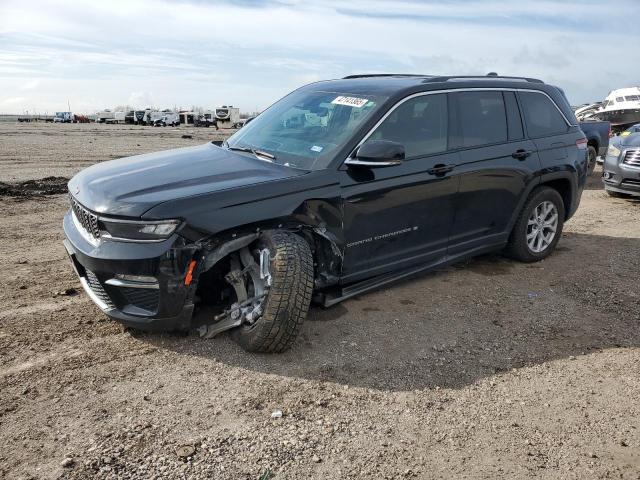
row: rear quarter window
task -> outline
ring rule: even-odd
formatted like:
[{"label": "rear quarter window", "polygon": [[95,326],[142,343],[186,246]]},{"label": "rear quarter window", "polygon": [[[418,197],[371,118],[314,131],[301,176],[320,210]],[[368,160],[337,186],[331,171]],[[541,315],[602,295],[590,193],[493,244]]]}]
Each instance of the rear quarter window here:
[{"label": "rear quarter window", "polygon": [[529,136],[534,138],[562,134],[567,132],[569,127],[563,116],[553,102],[544,94],[532,92],[519,92],[520,99],[527,129]]}]

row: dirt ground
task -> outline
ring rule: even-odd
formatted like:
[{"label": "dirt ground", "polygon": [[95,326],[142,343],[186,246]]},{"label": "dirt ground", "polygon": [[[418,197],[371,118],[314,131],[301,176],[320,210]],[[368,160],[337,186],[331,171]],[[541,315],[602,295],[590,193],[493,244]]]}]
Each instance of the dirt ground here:
[{"label": "dirt ground", "polygon": [[[293,349],[279,356],[244,353],[226,334],[209,341],[194,336],[154,335],[126,331],[103,316],[80,289],[62,247],[61,221],[68,204],[64,194],[33,197],[0,196],[0,471],[0,478],[205,478],[226,479],[443,478],[640,479],[640,288],[640,202],[609,198],[602,189],[597,168],[575,217],[569,222],[556,252],[544,262],[526,265],[512,262],[497,255],[487,256],[350,300],[330,309],[313,308]],[[90,125],[0,125],[0,181],[9,183],[54,176],[67,177],[95,162],[143,152],[202,143],[217,134],[211,130]]]}]

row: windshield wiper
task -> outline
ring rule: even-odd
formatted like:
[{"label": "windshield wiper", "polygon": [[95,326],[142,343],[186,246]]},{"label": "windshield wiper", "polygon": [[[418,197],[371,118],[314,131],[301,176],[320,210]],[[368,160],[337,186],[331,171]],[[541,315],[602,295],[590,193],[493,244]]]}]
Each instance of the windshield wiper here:
[{"label": "windshield wiper", "polygon": [[233,151],[239,151],[244,152],[251,153],[257,157],[263,157],[268,159],[272,161],[276,160],[276,156],[270,153],[261,150],[250,148],[252,147],[247,147],[229,146],[227,143],[227,149]]}]

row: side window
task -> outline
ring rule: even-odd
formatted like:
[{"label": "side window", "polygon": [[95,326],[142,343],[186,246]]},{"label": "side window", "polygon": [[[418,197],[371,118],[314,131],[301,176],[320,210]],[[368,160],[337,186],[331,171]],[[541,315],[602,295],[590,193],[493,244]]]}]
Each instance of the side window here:
[{"label": "side window", "polygon": [[460,147],[470,147],[491,144],[507,141],[507,120],[502,92],[496,91],[479,91],[477,92],[462,92],[455,94],[455,100],[457,104],[460,134]]},{"label": "side window", "polygon": [[566,133],[569,127],[558,109],[549,98],[542,94],[531,92],[519,92],[527,129],[530,137],[541,137]]},{"label": "side window", "polygon": [[429,95],[419,96],[404,102],[391,113],[379,126],[370,137],[371,140],[388,140],[404,144],[406,158],[416,157],[443,152],[447,149],[448,122],[446,94]]}]

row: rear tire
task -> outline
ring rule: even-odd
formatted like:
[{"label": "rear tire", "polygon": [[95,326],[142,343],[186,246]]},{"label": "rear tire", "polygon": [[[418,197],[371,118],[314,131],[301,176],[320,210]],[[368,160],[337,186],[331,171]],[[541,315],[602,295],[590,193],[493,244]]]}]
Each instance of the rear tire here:
[{"label": "rear tire", "polygon": [[539,261],[549,256],[557,244],[562,233],[565,214],[565,207],[564,202],[558,191],[552,188],[543,186],[536,189],[529,196],[511,233],[505,252],[507,256],[516,260],[529,263]]},{"label": "rear tire", "polygon": [[587,151],[587,175],[591,175],[593,172],[595,168],[597,161],[597,152],[594,146],[589,145]]},{"label": "rear tire", "polygon": [[263,304],[263,313],[252,326],[244,324],[231,331],[232,338],[248,352],[282,352],[290,348],[294,342],[307,315],[313,290],[313,260],[309,244],[300,236],[289,232],[279,231],[264,232],[260,240],[259,248],[268,248],[270,253],[270,263],[271,285]]}]

